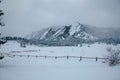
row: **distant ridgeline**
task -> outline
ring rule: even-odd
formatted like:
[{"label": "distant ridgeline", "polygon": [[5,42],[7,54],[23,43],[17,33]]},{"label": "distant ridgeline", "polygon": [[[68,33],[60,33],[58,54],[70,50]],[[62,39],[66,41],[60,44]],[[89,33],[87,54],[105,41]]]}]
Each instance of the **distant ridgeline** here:
[{"label": "distant ridgeline", "polygon": [[113,44],[115,45],[120,44],[120,28],[99,28],[91,26],[78,23],[76,24],[74,24],[66,26],[52,27],[43,29],[39,31],[34,32],[28,35],[24,38],[18,37],[13,37],[9,36],[5,37],[2,37],[0,40],[4,40],[9,41],[9,40],[16,41],[22,44],[22,46],[24,46],[23,44],[36,45],[40,46],[44,45],[49,46],[76,46],[80,45],[83,46],[81,45],[85,43],[88,44],[92,44],[97,42],[100,43]]}]

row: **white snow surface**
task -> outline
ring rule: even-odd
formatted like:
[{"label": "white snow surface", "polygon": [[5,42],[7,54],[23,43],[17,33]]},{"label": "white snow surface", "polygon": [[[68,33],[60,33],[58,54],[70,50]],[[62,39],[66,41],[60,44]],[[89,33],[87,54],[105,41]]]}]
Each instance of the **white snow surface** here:
[{"label": "white snow surface", "polygon": [[[102,63],[103,60],[98,60],[97,62],[94,60],[89,60],[83,59],[82,61],[78,61],[78,59],[56,59],[58,60],[53,59],[35,58],[20,57],[16,57],[12,58],[5,56],[6,57],[2,60],[0,60],[0,80],[120,80],[120,65],[115,66],[113,67],[109,67],[107,63]],[[26,52],[20,53],[13,53],[11,54],[34,55],[41,55],[60,56],[78,56],[97,57],[102,57],[107,54],[108,54],[106,50],[107,47],[111,47],[115,49],[120,48],[120,45],[116,46],[111,45],[101,44],[95,43],[97,44],[90,45],[90,47],[89,48],[87,44],[85,44],[81,47],[42,47],[32,46],[28,46],[25,48],[18,47],[21,46],[16,42],[11,41],[7,43],[3,45],[2,44],[0,51],[3,52],[19,51],[28,50],[41,50],[38,52],[34,52],[30,53]]]}]

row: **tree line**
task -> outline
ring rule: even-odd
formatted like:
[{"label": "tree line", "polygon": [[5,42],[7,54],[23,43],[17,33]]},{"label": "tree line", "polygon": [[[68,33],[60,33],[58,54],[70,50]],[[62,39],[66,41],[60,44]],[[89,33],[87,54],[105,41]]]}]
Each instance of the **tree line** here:
[{"label": "tree line", "polygon": [[113,38],[108,38],[104,39],[106,38],[102,39],[89,40],[87,39],[88,40],[77,38],[68,38],[64,40],[42,40],[28,39],[20,37],[15,37],[8,36],[0,38],[0,40],[2,40],[6,42],[9,41],[17,41],[19,43],[27,45],[27,44],[30,45],[35,45],[40,46],[38,45],[42,46],[40,45],[53,46],[78,46],[78,43],[81,47],[83,43],[84,44],[92,44],[96,43],[96,42],[100,44],[100,43],[111,44],[115,45],[120,44],[120,38],[115,38],[117,39]]}]

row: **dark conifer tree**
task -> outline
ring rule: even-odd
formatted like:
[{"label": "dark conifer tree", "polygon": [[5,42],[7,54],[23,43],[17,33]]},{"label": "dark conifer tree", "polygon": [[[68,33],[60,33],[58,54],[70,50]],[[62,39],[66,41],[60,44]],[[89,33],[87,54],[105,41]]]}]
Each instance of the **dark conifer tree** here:
[{"label": "dark conifer tree", "polygon": [[[4,26],[4,23],[2,21],[2,17],[4,14],[2,10],[0,10],[0,27]],[[4,41],[0,39],[0,45],[5,43],[7,41]],[[0,4],[1,4],[1,0],[0,0]],[[0,31],[0,35],[1,37],[1,33]]]}]

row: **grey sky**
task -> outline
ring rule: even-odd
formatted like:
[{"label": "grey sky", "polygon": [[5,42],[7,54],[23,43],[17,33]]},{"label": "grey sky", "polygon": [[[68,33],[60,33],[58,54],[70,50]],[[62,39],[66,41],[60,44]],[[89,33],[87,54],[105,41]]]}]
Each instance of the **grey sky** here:
[{"label": "grey sky", "polygon": [[20,36],[24,36],[32,32],[37,31],[43,28],[51,26],[60,25],[71,24],[79,21],[79,22],[99,27],[120,27],[120,0],[3,0],[2,3],[1,8],[4,10],[5,14],[3,19],[6,25],[6,26],[1,29],[0,27],[0,31],[5,35]]}]

